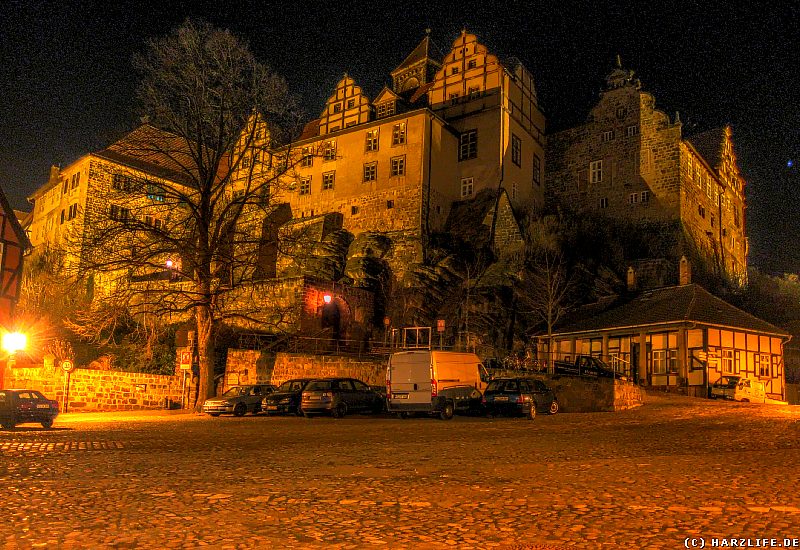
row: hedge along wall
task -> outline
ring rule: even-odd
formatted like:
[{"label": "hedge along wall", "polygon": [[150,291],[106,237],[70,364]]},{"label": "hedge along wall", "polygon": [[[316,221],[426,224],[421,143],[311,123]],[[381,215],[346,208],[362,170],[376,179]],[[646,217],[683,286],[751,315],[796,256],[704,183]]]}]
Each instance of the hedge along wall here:
[{"label": "hedge along wall", "polygon": [[[165,408],[167,399],[173,404],[181,404],[182,376],[173,376],[84,369],[76,369],[70,374],[68,412],[87,411],[109,411],[154,409]],[[58,401],[63,412],[64,408],[64,394],[66,374],[60,368],[44,367],[36,368],[6,368],[4,386],[11,388],[22,388],[39,390],[47,397]]]},{"label": "hedge along wall", "polygon": [[385,386],[387,361],[383,359],[361,359],[352,357],[286,353],[269,353],[251,350],[232,350],[228,350],[224,387],[218,388],[218,393],[234,385],[242,384],[271,383],[277,385],[289,379],[300,378],[332,377],[336,376],[356,378],[370,385]]}]

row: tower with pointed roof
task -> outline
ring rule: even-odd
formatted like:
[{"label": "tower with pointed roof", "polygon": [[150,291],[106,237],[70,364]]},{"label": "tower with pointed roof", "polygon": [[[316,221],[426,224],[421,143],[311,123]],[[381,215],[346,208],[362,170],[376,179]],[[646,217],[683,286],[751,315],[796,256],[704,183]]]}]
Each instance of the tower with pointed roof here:
[{"label": "tower with pointed roof", "polygon": [[548,136],[547,166],[547,193],[549,202],[566,204],[587,214],[664,224],[663,243],[675,242],[674,261],[684,254],[691,255],[709,275],[721,276],[741,285],[746,280],[747,262],[747,239],[744,220],[745,210],[744,181],[737,166],[729,127],[720,128],[694,136],[684,137],[679,114],[673,119],[656,107],[653,95],[644,90],[634,71],[624,68],[618,55],[615,65],[606,78],[606,85],[584,123]]},{"label": "tower with pointed roof", "polygon": [[430,29],[427,29],[425,36],[400,65],[391,72],[392,82],[392,90],[396,93],[401,94],[412,91],[432,81],[434,76],[441,66],[441,54],[430,38]]}]

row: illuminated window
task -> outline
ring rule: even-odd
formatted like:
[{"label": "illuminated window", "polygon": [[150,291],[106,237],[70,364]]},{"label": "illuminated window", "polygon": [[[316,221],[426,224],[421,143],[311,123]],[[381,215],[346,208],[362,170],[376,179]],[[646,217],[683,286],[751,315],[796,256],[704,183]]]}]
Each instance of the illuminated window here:
[{"label": "illuminated window", "polygon": [[376,112],[377,118],[381,118],[389,116],[395,114],[395,104],[394,100],[389,102],[385,102],[377,105]]},{"label": "illuminated window", "polygon": [[302,151],[301,166],[304,167],[309,167],[313,166],[313,162],[312,147],[303,147]]},{"label": "illuminated window", "polygon": [[392,142],[393,146],[405,144],[406,142],[406,123],[405,122],[401,123],[393,125]]},{"label": "illuminated window", "polygon": [[146,189],[146,194],[147,198],[159,202],[163,202],[165,197],[164,196],[165,194],[163,189],[159,186],[154,184],[148,183]]},{"label": "illuminated window", "polygon": [[377,178],[377,162],[373,162],[364,164],[363,180],[364,182],[375,181]]},{"label": "illuminated window", "polygon": [[393,157],[391,160],[391,171],[390,173],[391,177],[400,176],[405,175],[405,156],[401,156],[399,157]]},{"label": "illuminated window", "polygon": [[735,373],[734,368],[735,368],[734,361],[734,349],[721,349],[721,364],[723,373],[732,374],[738,373],[738,369]]},{"label": "illuminated window", "polygon": [[522,150],[522,144],[521,140],[517,135],[512,134],[511,138],[512,152],[512,161],[516,166],[521,166]]},{"label": "illuminated window", "polygon": [[323,151],[323,161],[329,161],[336,159],[336,142],[332,140],[324,142]]},{"label": "illuminated window", "polygon": [[377,151],[379,147],[379,129],[374,129],[366,132],[366,151],[369,152],[373,151]]},{"label": "illuminated window", "polygon": [[311,177],[307,177],[305,178],[301,178],[299,182],[299,195],[307,195],[311,194]]},{"label": "illuminated window", "polygon": [[592,161],[589,166],[590,179],[590,183],[598,183],[602,182],[603,178],[603,160],[598,160],[596,161]]},{"label": "illuminated window", "polygon": [[459,140],[459,155],[458,160],[461,161],[477,158],[477,129],[472,129],[461,133]]},{"label": "illuminated window", "polygon": [[332,172],[327,172],[322,174],[322,190],[330,190],[334,188],[335,180],[335,171],[330,171]]},{"label": "illuminated window", "polygon": [[461,198],[465,198],[471,196],[474,190],[474,177],[461,178]]}]

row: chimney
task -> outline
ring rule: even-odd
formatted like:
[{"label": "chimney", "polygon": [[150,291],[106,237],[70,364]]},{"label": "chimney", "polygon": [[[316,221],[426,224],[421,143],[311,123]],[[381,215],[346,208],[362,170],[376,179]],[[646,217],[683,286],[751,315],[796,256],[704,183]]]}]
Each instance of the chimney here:
[{"label": "chimney", "polygon": [[691,265],[689,261],[686,256],[682,256],[680,260],[679,269],[679,284],[680,286],[691,284]]},{"label": "chimney", "polygon": [[636,272],[632,266],[630,266],[627,271],[627,290],[630,292],[634,292],[637,288]]},{"label": "chimney", "polygon": [[60,172],[60,167],[56,165],[51,165],[49,178],[48,182],[56,182],[59,180]]}]

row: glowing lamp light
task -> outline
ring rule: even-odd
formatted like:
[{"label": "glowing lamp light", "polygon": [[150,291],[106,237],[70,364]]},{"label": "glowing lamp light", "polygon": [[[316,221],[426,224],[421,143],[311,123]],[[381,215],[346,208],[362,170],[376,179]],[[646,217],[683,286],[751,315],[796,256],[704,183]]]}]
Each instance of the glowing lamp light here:
[{"label": "glowing lamp light", "polygon": [[323,299],[324,303],[328,304],[331,303],[332,298],[330,294],[325,294],[323,297]]},{"label": "glowing lamp light", "polygon": [[169,259],[165,262],[165,264],[168,269],[172,269],[174,266],[173,260]]},{"label": "glowing lamp light", "polygon": [[2,337],[2,349],[11,354],[24,349],[27,347],[27,337],[24,333],[14,332],[12,333],[5,333]]}]

